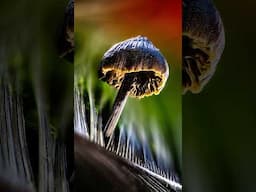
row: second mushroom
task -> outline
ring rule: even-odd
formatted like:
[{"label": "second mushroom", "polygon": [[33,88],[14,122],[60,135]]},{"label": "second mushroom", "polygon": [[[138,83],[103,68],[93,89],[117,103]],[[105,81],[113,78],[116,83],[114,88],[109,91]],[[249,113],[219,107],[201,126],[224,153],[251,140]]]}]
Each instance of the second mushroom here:
[{"label": "second mushroom", "polygon": [[112,135],[117,124],[121,114],[123,110],[128,97],[129,96],[137,98],[142,98],[146,96],[158,95],[165,85],[166,82],[169,75],[169,69],[167,61],[157,48],[153,44],[148,38],[142,36],[138,36],[116,44],[109,49],[104,55],[101,61],[99,69],[99,78],[104,81],[118,89],[118,92],[114,102],[112,112],[105,126],[106,136],[109,137]]}]

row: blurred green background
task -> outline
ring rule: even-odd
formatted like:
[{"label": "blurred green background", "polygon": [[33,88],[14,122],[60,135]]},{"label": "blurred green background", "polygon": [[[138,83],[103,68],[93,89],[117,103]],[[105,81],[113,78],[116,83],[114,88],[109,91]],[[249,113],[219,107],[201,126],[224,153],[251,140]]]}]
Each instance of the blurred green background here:
[{"label": "blurred green background", "polygon": [[[159,151],[159,148],[166,149],[167,154],[171,155],[173,165],[180,176],[181,164],[181,76],[181,33],[179,32],[181,28],[181,17],[177,14],[176,19],[174,23],[164,23],[170,25],[166,28],[173,28],[172,34],[166,32],[163,27],[160,29],[154,28],[154,25],[159,24],[158,20],[150,22],[154,15],[144,15],[136,17],[135,23],[119,18],[120,22],[116,21],[113,15],[122,9],[124,14],[127,8],[134,9],[119,2],[120,5],[115,4],[115,10],[110,6],[106,6],[106,1],[97,1],[93,3],[86,1],[78,1],[75,6],[75,41],[76,45],[75,56],[75,86],[79,86],[82,91],[86,94],[92,94],[99,113],[107,113],[102,115],[105,122],[109,116],[115,96],[118,91],[98,79],[97,72],[100,61],[106,51],[114,44],[129,38],[139,35],[147,36],[153,43],[161,51],[168,61],[170,69],[170,73],[169,78],[165,87],[159,95],[139,99],[129,98],[122,115],[119,124],[127,126],[131,125],[146,133],[154,149]],[[156,146],[157,141],[152,138],[152,132],[157,132],[161,135],[160,144],[162,141],[163,146]],[[144,10],[147,14],[147,8],[151,6],[150,2],[149,4],[144,4]],[[175,9],[180,9],[180,2],[171,6],[176,6]],[[142,0],[131,4],[136,7],[136,3],[140,4]],[[91,10],[87,14],[82,11]],[[153,11],[160,8],[152,7]]]},{"label": "blurred green background", "polygon": [[[3,190],[2,186],[6,179],[14,188],[15,184],[20,191],[27,191],[21,184],[32,186],[37,191],[63,191],[69,189],[70,178],[73,173],[73,161],[74,157],[73,150],[73,69],[73,64],[64,59],[59,57],[60,51],[59,43],[65,39],[61,39],[64,28],[65,10],[69,0],[21,1],[6,1],[2,0],[0,8],[0,91],[1,110],[0,115],[0,146],[1,150],[0,155],[0,163],[1,191],[15,191],[11,189],[7,190]],[[25,168],[30,171],[30,175],[24,173]],[[19,98],[20,105],[14,98]]]},{"label": "blurred green background", "polygon": [[185,191],[194,192],[214,192],[218,191],[233,192],[239,191],[244,192],[256,192],[255,174],[256,170],[255,141],[256,129],[255,100],[256,96],[255,81],[255,73],[256,69],[255,60],[255,40],[256,28],[254,23],[256,2],[247,0],[243,1],[229,1],[213,0],[220,13],[224,24],[226,37],[226,44],[223,55],[218,66],[215,74],[208,84],[200,94],[196,95],[188,94],[184,96],[182,101],[183,107],[182,121],[183,123],[183,171],[184,175]]}]

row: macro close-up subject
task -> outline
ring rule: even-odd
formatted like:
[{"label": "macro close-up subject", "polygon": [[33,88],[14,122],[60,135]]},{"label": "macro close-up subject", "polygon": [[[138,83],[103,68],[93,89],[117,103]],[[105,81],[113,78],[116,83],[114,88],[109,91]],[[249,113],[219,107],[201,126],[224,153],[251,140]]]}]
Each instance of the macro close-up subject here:
[{"label": "macro close-up subject", "polygon": [[[79,191],[87,190],[92,191],[125,191],[129,192],[152,191],[182,191],[181,166],[181,51],[181,2],[177,0],[169,2],[165,1],[166,5],[153,1],[117,1],[110,1],[77,1],[75,5],[75,43],[76,47],[74,69],[74,107],[75,157],[76,175],[75,188]],[[159,15],[153,15],[155,11],[159,11]]]},{"label": "macro close-up subject", "polygon": [[[227,17],[222,17],[221,1],[217,0],[95,0],[47,0],[43,2],[21,1],[9,8],[8,3],[4,0],[0,9],[1,14],[0,33],[0,192],[85,192],[179,192],[183,191],[200,192],[215,185],[214,174],[216,169],[205,163],[205,159],[212,161],[211,146],[217,151],[224,147],[214,126],[218,125],[219,132],[223,131],[221,118],[230,117],[228,113],[220,110],[221,96],[225,96],[223,74],[236,69],[230,67],[224,62],[228,41],[226,29]],[[220,159],[220,167],[228,173],[226,152]]]}]

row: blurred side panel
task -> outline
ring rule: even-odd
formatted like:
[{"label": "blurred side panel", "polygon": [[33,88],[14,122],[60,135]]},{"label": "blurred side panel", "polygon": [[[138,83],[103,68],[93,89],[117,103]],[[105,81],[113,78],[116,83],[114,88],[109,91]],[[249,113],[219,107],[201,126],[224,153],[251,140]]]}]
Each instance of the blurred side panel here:
[{"label": "blurred side panel", "polygon": [[73,172],[73,55],[73,49],[74,45],[72,41],[73,17],[73,9],[72,2],[59,0],[38,2],[30,1],[16,1],[12,3],[5,1],[1,1],[0,11],[1,15],[0,24],[0,131],[0,176],[1,180],[0,187],[0,191],[37,191],[41,192],[48,191],[68,191],[72,188],[71,179]]},{"label": "blurred side panel", "polygon": [[214,75],[205,88],[198,95],[186,94],[183,98],[183,156],[185,191],[192,192],[214,192],[218,191],[247,192],[254,192],[256,188],[255,179],[256,166],[255,139],[256,132],[255,128],[256,122],[256,105],[255,100],[256,96],[255,75],[256,68],[255,61],[255,42],[256,27],[253,23],[253,20],[256,16],[255,11],[256,1],[234,1],[230,2],[218,0],[212,1],[218,10],[222,19],[225,28],[226,44]]}]

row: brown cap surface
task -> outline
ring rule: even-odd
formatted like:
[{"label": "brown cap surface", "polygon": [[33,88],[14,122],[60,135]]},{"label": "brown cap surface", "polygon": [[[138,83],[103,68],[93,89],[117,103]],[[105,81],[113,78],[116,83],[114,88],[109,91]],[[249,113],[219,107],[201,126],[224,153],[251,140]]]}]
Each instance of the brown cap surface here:
[{"label": "brown cap surface", "polygon": [[126,74],[133,74],[135,78],[131,89],[129,93],[130,96],[135,97],[141,98],[145,96],[149,96],[154,94],[158,94],[164,86],[169,75],[169,70],[168,63],[158,49],[145,37],[141,36],[137,36],[114,45],[105,53],[102,59],[99,69],[99,78],[102,80],[119,89]]},{"label": "brown cap surface", "polygon": [[182,53],[183,57],[182,76],[184,93],[189,90],[193,93],[197,93],[201,91],[214,74],[218,63],[223,51],[225,42],[224,29],[221,18],[218,11],[210,0],[183,0],[183,24]]}]

